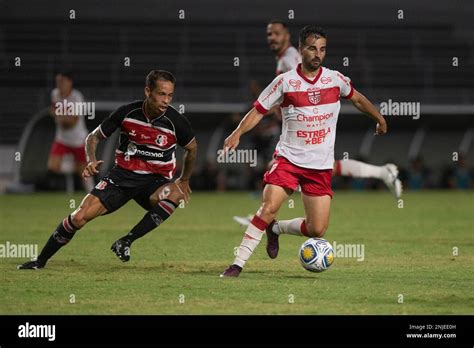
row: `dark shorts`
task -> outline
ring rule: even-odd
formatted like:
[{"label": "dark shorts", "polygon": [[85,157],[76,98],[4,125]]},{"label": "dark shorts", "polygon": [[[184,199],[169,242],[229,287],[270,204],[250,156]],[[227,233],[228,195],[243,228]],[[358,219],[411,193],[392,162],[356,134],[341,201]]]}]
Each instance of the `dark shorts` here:
[{"label": "dark shorts", "polygon": [[150,210],[152,207],[149,200],[150,195],[156,191],[160,187],[171,181],[159,175],[147,174],[138,174],[122,168],[115,166],[105,175],[90,193],[98,198],[107,210],[107,214],[111,213],[126,204],[129,200],[133,199],[146,210]]}]

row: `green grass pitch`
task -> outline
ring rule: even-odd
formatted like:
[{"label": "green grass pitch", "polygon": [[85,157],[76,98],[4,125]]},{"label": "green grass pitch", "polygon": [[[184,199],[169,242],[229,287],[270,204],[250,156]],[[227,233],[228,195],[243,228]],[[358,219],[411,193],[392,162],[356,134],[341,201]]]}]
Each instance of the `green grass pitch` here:
[{"label": "green grass pitch", "polygon": [[[280,256],[272,261],[265,253],[265,236],[239,279],[222,279],[217,276],[232,262],[234,247],[238,246],[243,236],[243,228],[233,222],[232,215],[246,215],[257,210],[260,200],[247,193],[194,193],[188,207],[180,208],[166,223],[132,245],[131,262],[121,263],[110,250],[111,243],[127,232],[145,212],[132,201],[115,213],[97,219],[78,232],[73,241],[52,258],[45,269],[37,271],[18,271],[15,266],[26,259],[0,257],[0,314],[474,314],[474,294],[473,290],[474,258],[473,218],[474,196],[473,192],[431,192],[409,193],[404,196],[403,208],[399,208],[389,192],[358,193],[350,192],[335,192],[330,225],[325,238],[338,244],[364,244],[364,261],[338,256],[329,271],[318,274],[309,273],[300,266],[297,253],[305,238],[285,235],[281,237]],[[0,244],[12,243],[25,244],[38,243],[39,250],[62,218],[72,211],[70,198],[79,204],[83,194],[70,197],[65,194],[35,194],[14,196],[0,196]],[[293,195],[294,207],[284,206],[278,216],[283,219],[302,216],[303,208],[300,197]]]}]

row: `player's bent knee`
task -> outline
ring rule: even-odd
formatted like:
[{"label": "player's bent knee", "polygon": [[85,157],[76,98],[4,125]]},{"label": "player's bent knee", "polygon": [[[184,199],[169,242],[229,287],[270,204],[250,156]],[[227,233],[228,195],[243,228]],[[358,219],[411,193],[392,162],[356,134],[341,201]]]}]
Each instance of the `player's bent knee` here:
[{"label": "player's bent knee", "polygon": [[315,238],[322,238],[324,235],[327,229],[327,225],[322,225],[314,224],[316,225],[307,224],[307,228],[309,236]]},{"label": "player's bent knee", "polygon": [[84,226],[87,222],[87,221],[85,218],[85,213],[83,209],[81,208],[79,208],[71,214],[71,220],[74,225],[76,228],[80,228]]},{"label": "player's bent knee", "polygon": [[86,207],[82,206],[75,211],[71,214],[71,220],[75,227],[80,228],[81,228],[90,221],[94,218],[96,217],[96,215],[92,213],[90,207]]},{"label": "player's bent knee", "polygon": [[272,219],[276,216],[278,211],[278,207],[274,204],[270,202],[264,202],[261,207],[259,213],[260,217],[262,217],[267,218],[271,220]]},{"label": "player's bent knee", "polygon": [[176,204],[178,204],[184,199],[184,195],[182,194],[174,183],[170,183],[165,185],[161,187],[156,191],[149,197],[150,201],[150,202],[153,207],[157,205],[159,201],[166,199],[170,200]]},{"label": "player's bent knee", "polygon": [[106,212],[106,211],[99,199],[97,197],[89,195],[86,199],[84,199],[79,208],[74,211],[71,215],[71,219],[73,224],[78,228],[82,227],[87,223],[96,217]]},{"label": "player's bent knee", "polygon": [[183,199],[184,201],[184,195],[178,190],[173,190],[170,194],[167,199],[170,200],[176,204],[179,204]]}]

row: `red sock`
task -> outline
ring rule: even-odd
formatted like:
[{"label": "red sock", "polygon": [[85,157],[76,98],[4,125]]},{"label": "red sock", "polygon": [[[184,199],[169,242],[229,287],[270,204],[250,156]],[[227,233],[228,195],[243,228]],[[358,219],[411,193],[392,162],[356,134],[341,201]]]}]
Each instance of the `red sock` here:
[{"label": "red sock", "polygon": [[262,219],[259,216],[255,215],[252,220],[251,223],[260,230],[263,231],[268,227],[269,223],[266,222]]},{"label": "red sock", "polygon": [[308,232],[305,220],[304,220],[301,225],[300,229],[302,234],[307,237],[311,237],[310,236]]}]

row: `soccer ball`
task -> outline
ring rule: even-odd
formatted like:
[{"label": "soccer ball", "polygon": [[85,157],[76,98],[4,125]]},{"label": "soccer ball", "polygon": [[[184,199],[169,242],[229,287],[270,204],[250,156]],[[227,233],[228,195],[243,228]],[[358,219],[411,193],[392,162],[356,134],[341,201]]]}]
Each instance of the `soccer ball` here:
[{"label": "soccer ball", "polygon": [[320,238],[312,238],[305,241],[302,245],[299,252],[299,258],[302,265],[306,270],[313,272],[322,272],[326,270],[330,267],[334,260],[334,253],[333,249],[331,245],[327,240]]}]

